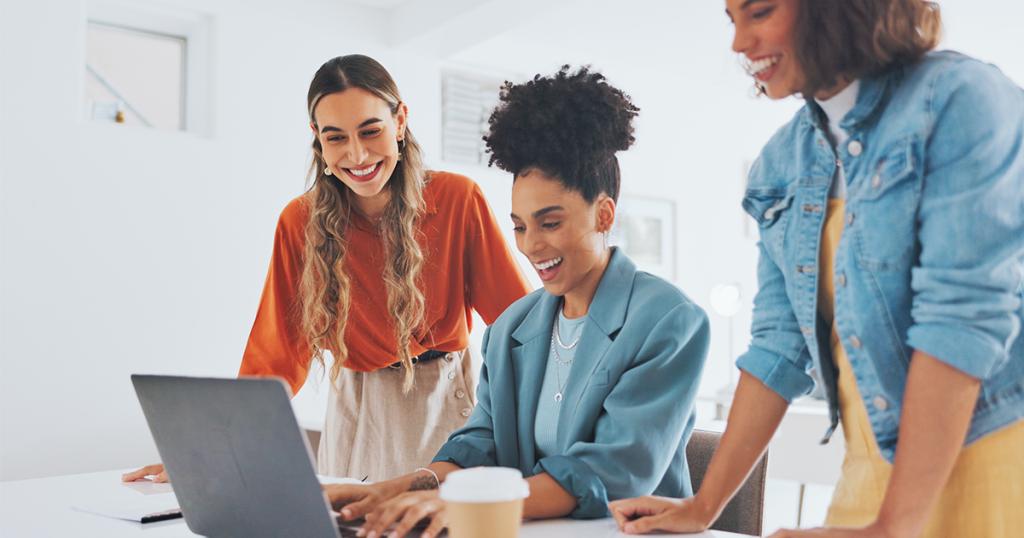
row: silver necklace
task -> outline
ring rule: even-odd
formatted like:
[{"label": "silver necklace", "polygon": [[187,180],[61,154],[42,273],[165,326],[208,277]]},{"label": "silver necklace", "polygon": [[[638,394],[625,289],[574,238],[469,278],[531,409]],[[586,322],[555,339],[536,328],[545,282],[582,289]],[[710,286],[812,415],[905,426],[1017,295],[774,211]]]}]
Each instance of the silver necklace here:
[{"label": "silver necklace", "polygon": [[[561,366],[564,365],[571,368],[574,358],[567,360],[563,360],[558,351],[555,334],[554,330],[553,332],[551,343],[551,348],[555,354],[556,369],[557,391],[554,396],[555,402],[560,403],[563,398],[563,392],[568,381],[568,376],[563,383],[561,376]],[[575,345],[576,341],[572,344]]]},{"label": "silver necklace", "polygon": [[575,340],[571,343],[567,345],[563,343],[560,337],[559,326],[558,319],[556,319],[554,324],[554,328],[553,332],[554,342],[560,347],[565,350],[571,350],[576,347],[581,338],[581,334],[577,336]]}]

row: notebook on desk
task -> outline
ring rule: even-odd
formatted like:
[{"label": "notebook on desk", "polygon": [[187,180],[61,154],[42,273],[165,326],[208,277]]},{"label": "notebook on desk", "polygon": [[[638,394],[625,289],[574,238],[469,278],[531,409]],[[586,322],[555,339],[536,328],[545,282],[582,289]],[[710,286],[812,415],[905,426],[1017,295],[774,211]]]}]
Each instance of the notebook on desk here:
[{"label": "notebook on desk", "polygon": [[289,401],[289,393],[283,382],[277,379],[221,379],[166,376],[132,375],[132,381],[160,456],[164,464],[188,526],[194,533],[213,537],[226,536],[276,537],[285,536],[324,537],[355,536],[355,527],[342,523],[331,510],[314,470],[312,455],[307,439],[299,427]]}]

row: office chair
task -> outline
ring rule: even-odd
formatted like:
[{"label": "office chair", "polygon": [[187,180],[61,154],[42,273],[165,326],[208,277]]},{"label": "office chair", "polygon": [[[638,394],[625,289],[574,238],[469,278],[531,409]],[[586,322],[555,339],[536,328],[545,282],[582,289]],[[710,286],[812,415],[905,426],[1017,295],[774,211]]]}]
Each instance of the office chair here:
[{"label": "office chair", "polygon": [[[710,529],[757,536],[761,536],[767,463],[767,452],[761,458],[743,485]],[[721,438],[721,433],[703,430],[694,430],[686,448],[686,454],[694,493],[699,489],[711,458],[717,448]]]}]

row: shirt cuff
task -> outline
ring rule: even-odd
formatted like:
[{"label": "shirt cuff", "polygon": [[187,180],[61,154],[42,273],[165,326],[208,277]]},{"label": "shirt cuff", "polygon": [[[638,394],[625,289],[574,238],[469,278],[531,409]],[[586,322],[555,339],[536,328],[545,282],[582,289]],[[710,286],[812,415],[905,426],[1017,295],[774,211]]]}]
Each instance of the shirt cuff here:
[{"label": "shirt cuff", "polygon": [[568,516],[574,519],[588,519],[603,518],[609,516],[607,491],[604,484],[593,470],[588,465],[578,458],[562,455],[542,458],[536,465],[534,469],[534,474],[547,473],[568,492],[575,497],[577,502],[576,507]]},{"label": "shirt cuff", "polygon": [[492,466],[496,464],[485,452],[463,443],[457,440],[450,440],[443,445],[431,462],[443,462],[452,463],[462,468],[466,468],[482,466]]},{"label": "shirt cuff", "polygon": [[804,370],[798,367],[785,357],[758,347],[752,347],[736,361],[737,367],[758,379],[765,385],[790,403],[798,397],[808,394],[814,388],[814,381]]},{"label": "shirt cuff", "polygon": [[979,379],[987,379],[1004,364],[1008,357],[1008,349],[995,339],[965,326],[930,324],[913,325],[908,331],[907,344],[912,348],[926,353],[972,377]]}]

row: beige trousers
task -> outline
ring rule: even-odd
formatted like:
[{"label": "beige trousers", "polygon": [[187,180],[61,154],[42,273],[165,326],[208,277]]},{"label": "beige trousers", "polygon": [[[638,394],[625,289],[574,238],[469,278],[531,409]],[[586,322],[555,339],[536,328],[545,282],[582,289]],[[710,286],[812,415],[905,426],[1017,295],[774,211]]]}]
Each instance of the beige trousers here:
[{"label": "beige trousers", "polygon": [[385,368],[372,372],[358,372],[342,368],[337,389],[331,388],[325,424],[318,448],[318,474],[380,481],[411,472],[417,468],[428,465],[451,433],[465,423],[475,403],[474,384],[468,351],[452,352],[440,358],[415,365],[415,384],[408,394],[403,394],[404,369]]}]

